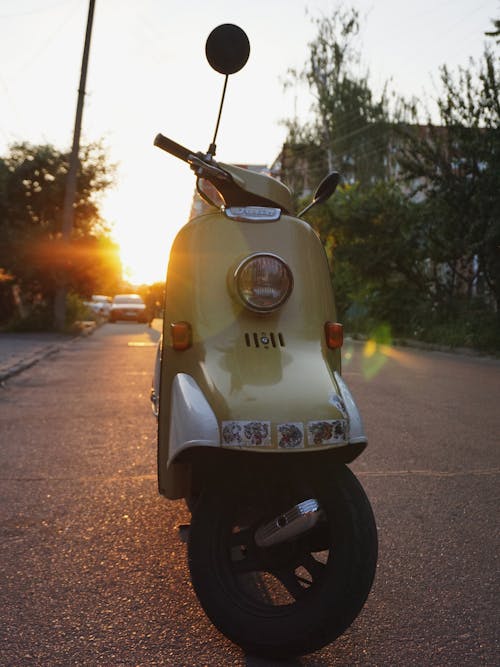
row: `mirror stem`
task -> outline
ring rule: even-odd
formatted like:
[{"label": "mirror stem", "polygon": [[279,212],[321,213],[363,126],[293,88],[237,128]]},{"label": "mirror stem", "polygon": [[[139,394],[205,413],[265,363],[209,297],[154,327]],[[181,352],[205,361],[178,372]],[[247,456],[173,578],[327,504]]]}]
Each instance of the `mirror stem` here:
[{"label": "mirror stem", "polygon": [[297,214],[296,218],[300,218],[308,211],[317,203],[314,199],[313,201]]},{"label": "mirror stem", "polygon": [[224,83],[221,101],[213,139],[208,149],[208,154],[213,157],[216,152],[216,139],[219,127],[221,117],[222,109],[225,97],[226,90],[228,79],[228,75],[225,75]]}]

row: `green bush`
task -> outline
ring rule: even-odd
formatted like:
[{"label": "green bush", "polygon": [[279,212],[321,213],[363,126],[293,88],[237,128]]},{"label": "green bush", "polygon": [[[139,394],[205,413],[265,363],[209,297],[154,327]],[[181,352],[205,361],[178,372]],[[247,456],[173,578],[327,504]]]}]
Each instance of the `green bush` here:
[{"label": "green bush", "polygon": [[436,312],[429,319],[427,327],[423,328],[420,335],[421,340],[429,342],[436,342],[453,347],[467,347],[490,353],[500,353],[500,321],[497,314],[487,309],[481,301],[477,300],[459,303],[448,316],[440,316]]},{"label": "green bush", "polygon": [[52,329],[53,321],[53,314],[52,309],[47,306],[47,304],[42,302],[34,305],[30,308],[28,314],[23,317],[17,313],[6,325],[6,331],[21,332],[30,332],[47,331]]},{"label": "green bush", "polygon": [[73,293],[69,293],[66,298],[66,316],[65,320],[66,328],[70,329],[75,322],[89,320],[96,321],[97,317],[95,313],[83,303],[82,298]]},{"label": "green bush", "polygon": [[[22,332],[29,332],[50,331],[54,329],[54,313],[52,304],[45,302],[41,302],[31,306],[26,316],[22,318],[18,313],[13,317],[5,327],[5,331]],[[75,322],[89,320],[96,321],[96,315],[84,304],[82,298],[73,293],[69,293],[66,298],[65,332],[73,332]]]},{"label": "green bush", "polygon": [[487,353],[500,354],[500,318],[480,300],[465,300],[457,302],[447,311],[428,298],[423,297],[419,300],[409,291],[406,295],[403,289],[385,293],[376,290],[366,292],[363,299],[351,303],[344,314],[340,313],[339,318],[350,333],[366,335],[380,343],[390,343],[390,338],[404,338],[456,348],[465,347]]}]

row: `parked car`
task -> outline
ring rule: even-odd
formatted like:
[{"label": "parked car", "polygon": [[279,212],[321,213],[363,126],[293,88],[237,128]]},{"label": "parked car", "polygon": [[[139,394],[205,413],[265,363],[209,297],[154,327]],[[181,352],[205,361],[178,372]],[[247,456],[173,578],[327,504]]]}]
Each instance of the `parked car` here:
[{"label": "parked car", "polygon": [[128,320],[146,323],[148,320],[145,303],[138,294],[121,294],[115,296],[112,301],[109,319],[110,322],[115,322],[119,320]]},{"label": "parked car", "polygon": [[89,301],[85,301],[84,304],[95,314],[108,319],[110,313],[112,301],[111,297],[103,295],[92,295]]}]

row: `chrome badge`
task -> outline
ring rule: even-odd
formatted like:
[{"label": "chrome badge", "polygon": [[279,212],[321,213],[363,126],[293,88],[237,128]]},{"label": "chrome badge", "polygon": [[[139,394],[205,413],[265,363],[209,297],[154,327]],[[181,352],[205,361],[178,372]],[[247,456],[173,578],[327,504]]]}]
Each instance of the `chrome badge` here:
[{"label": "chrome badge", "polygon": [[247,222],[270,222],[279,220],[281,213],[281,209],[271,207],[249,206],[240,207],[236,206],[224,208],[225,215],[232,220]]}]

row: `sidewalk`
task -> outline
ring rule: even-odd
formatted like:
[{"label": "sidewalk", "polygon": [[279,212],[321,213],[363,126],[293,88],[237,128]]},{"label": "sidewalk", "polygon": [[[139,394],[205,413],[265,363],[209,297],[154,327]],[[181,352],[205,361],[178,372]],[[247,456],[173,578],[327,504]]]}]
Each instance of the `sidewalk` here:
[{"label": "sidewalk", "polygon": [[[53,333],[41,333],[0,333],[0,383],[32,366],[42,359],[56,353],[65,345],[72,341],[76,336]],[[91,331],[82,330],[82,334],[87,334]]]}]

